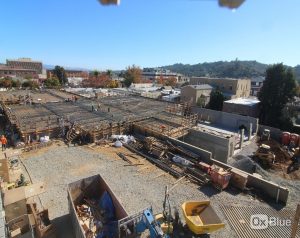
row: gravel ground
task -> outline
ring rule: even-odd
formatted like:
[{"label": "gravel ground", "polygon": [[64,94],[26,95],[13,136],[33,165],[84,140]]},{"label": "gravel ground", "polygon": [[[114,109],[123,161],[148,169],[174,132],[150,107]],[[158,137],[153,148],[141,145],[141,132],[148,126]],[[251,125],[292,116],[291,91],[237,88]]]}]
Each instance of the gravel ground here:
[{"label": "gravel ground", "polygon": [[[44,181],[47,189],[46,193],[39,196],[44,207],[49,209],[49,215],[57,229],[58,237],[65,238],[74,237],[70,220],[68,215],[67,192],[66,193],[67,184],[82,178],[96,174],[100,174],[106,180],[121,202],[129,214],[135,213],[151,205],[154,209],[154,213],[158,213],[162,211],[162,205],[164,197],[164,192],[166,184],[170,186],[177,180],[168,174],[157,177],[163,172],[145,160],[140,160],[145,164],[141,166],[124,166],[126,163],[117,156],[114,152],[121,152],[127,154],[133,154],[124,148],[93,148],[85,146],[83,147],[69,147],[59,144],[41,150],[37,152],[30,152],[23,155],[23,160],[24,164],[28,170],[33,182]],[[212,234],[210,237],[224,237],[232,238],[237,237],[234,231],[232,230],[219,207],[220,204],[250,206],[269,206],[232,188],[220,193],[210,186],[200,188],[196,185],[191,183],[186,180],[182,180],[170,193],[171,205],[179,208],[182,203],[187,200],[197,200],[210,199],[212,204],[220,218],[226,224],[225,229]],[[142,169],[147,165],[149,165],[148,169]]]}]

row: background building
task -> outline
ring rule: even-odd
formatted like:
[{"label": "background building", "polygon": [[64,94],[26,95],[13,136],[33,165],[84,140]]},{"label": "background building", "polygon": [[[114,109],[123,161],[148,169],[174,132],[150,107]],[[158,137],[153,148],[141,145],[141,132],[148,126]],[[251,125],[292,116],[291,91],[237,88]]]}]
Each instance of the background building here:
[{"label": "background building", "polygon": [[197,105],[199,98],[203,98],[203,103],[202,105],[204,106],[208,104],[210,99],[210,94],[213,89],[213,87],[207,84],[203,84],[201,85],[188,85],[181,88],[181,101],[184,102],[189,102],[193,105]]},{"label": "background building", "polygon": [[7,61],[6,65],[13,68],[27,69],[31,70],[35,70],[36,72],[36,74],[42,74],[43,72],[43,66],[42,62],[38,61],[34,61],[30,58],[21,58],[17,59],[13,59],[9,60],[7,58],[6,63]]},{"label": "background building", "polygon": [[223,111],[225,112],[238,114],[246,116],[250,116],[256,118],[260,117],[259,116],[259,105],[260,101],[256,98],[236,98],[238,99],[233,99],[226,101],[224,101],[223,106]]},{"label": "background building", "polygon": [[160,79],[165,80],[171,78],[175,78],[177,84],[182,84],[186,82],[189,82],[190,78],[184,75],[172,72],[169,70],[150,68],[144,68],[142,74],[143,79],[145,80],[149,80],[153,81],[160,80]]},{"label": "background building", "polygon": [[16,78],[14,77],[23,78],[37,78],[38,76],[36,71],[32,69],[15,68],[10,66],[2,65],[0,65],[0,78],[3,77],[9,77]]},{"label": "background building", "polygon": [[[68,79],[71,78],[77,78],[88,79],[89,77],[89,72],[80,70],[65,70],[66,75]],[[47,70],[47,78],[50,78],[54,76],[54,70]]]},{"label": "background building", "polygon": [[266,79],[262,76],[257,77],[253,78],[251,80],[251,96],[257,96],[258,93],[263,85],[263,81]]},{"label": "background building", "polygon": [[226,98],[231,99],[243,97],[248,97],[250,96],[251,84],[251,80],[249,79],[240,79],[222,78],[218,78],[198,77],[192,77],[190,80],[190,84],[193,85],[197,85],[208,84],[219,90],[223,93]]}]

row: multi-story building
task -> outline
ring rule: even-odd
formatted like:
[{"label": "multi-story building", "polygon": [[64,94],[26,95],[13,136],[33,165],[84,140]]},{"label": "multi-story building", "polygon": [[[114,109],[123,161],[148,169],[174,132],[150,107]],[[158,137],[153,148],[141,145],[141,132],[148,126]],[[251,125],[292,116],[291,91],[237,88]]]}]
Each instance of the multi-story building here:
[{"label": "multi-story building", "polygon": [[176,79],[176,83],[181,84],[186,83],[184,82],[189,82],[189,77],[185,76],[184,75],[172,72],[169,70],[160,69],[148,68],[144,68],[142,74],[143,79],[152,81],[161,80],[159,79],[165,80],[170,78],[174,78]]},{"label": "multi-story building", "polygon": [[213,87],[207,84],[203,84],[201,85],[188,85],[181,88],[181,101],[191,103],[191,105],[206,106],[209,102],[210,96],[211,90],[212,92]]},{"label": "multi-story building", "polygon": [[3,77],[12,77],[29,78],[37,78],[38,76],[36,71],[32,69],[29,69],[17,68],[5,65],[0,65],[0,78]]},{"label": "multi-story building", "polygon": [[[89,78],[89,72],[85,71],[77,70],[65,70],[67,77],[68,78],[80,78],[85,79]],[[47,70],[47,78],[49,78],[53,77],[54,73],[54,70]]]},{"label": "multi-story building", "polygon": [[177,84],[180,85],[184,84],[185,83],[189,83],[190,82],[190,78],[187,76],[181,74],[177,74]]},{"label": "multi-story building", "polygon": [[249,79],[242,79],[222,78],[218,78],[198,77],[192,77],[190,80],[190,84],[193,85],[209,84],[210,85],[216,89],[220,90],[224,95],[226,98],[231,99],[243,97],[248,97],[250,96],[251,84],[251,80]]},{"label": "multi-story building", "polygon": [[32,59],[28,58],[20,58],[18,59],[10,59],[12,60],[7,59],[6,61],[6,65],[10,67],[22,69],[35,70],[36,72],[36,74],[42,74],[43,72],[43,66],[42,62],[38,61],[33,61]]},{"label": "multi-story building", "polygon": [[266,79],[262,76],[257,76],[259,77],[251,78],[251,95],[253,96],[257,96],[258,93],[263,85],[263,81]]}]

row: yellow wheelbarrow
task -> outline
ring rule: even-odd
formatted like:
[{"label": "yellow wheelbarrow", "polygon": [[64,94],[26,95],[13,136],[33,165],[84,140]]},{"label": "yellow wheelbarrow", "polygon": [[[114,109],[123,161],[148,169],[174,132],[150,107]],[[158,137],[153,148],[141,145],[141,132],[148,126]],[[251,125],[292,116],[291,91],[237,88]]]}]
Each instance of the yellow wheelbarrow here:
[{"label": "yellow wheelbarrow", "polygon": [[194,233],[198,235],[199,234],[206,234],[211,233],[225,227],[225,224],[221,222],[220,218],[218,216],[210,204],[210,201],[206,200],[207,201],[188,201],[182,204],[183,214],[185,218],[186,223],[189,229]]}]

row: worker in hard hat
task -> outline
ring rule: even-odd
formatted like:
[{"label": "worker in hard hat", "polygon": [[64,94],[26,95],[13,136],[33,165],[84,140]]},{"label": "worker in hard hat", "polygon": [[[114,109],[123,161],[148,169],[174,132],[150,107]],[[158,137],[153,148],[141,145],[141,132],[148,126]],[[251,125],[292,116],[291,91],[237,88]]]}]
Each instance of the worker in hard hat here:
[{"label": "worker in hard hat", "polygon": [[5,136],[3,134],[1,137],[2,151],[6,150],[7,140]]}]

